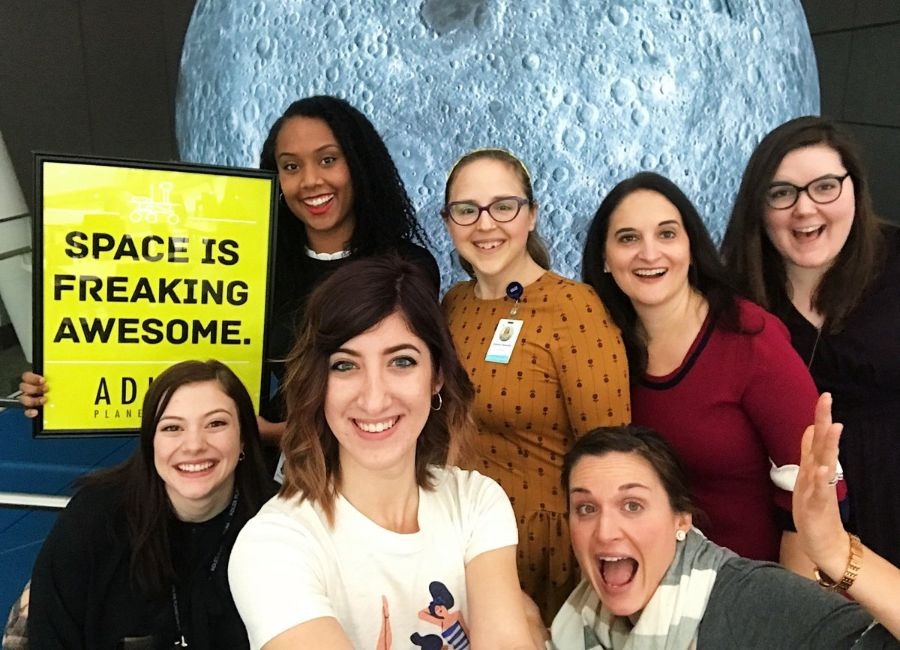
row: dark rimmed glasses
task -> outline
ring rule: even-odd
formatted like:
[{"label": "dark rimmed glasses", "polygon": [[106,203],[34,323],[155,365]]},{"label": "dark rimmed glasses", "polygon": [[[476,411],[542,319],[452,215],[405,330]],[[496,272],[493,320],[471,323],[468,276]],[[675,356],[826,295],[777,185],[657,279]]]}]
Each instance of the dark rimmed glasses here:
[{"label": "dark rimmed glasses", "polygon": [[842,175],[827,175],[820,177],[801,187],[785,182],[772,184],[766,192],[765,199],[768,206],[774,209],[787,209],[793,207],[798,200],[801,192],[806,192],[810,199],[817,204],[827,204],[835,201],[841,196],[844,180],[850,175],[849,172]]},{"label": "dark rimmed glasses", "polygon": [[479,219],[482,212],[486,211],[495,222],[502,223],[510,222],[516,218],[523,206],[532,204],[530,200],[522,197],[501,197],[485,206],[469,201],[457,201],[448,203],[441,212],[445,217],[449,217],[456,225],[465,226],[475,224]]}]

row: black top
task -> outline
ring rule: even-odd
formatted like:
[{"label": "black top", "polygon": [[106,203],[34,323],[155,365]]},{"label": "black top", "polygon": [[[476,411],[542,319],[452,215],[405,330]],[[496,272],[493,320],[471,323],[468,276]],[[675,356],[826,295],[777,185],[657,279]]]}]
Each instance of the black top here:
[{"label": "black top", "polygon": [[[105,485],[90,485],[81,489],[61,514],[45,542],[35,564],[32,578],[28,620],[29,647],[34,649],[99,650],[122,648],[172,648],[178,636],[171,589],[153,597],[140,592],[129,578],[130,551],[118,488]],[[191,649],[249,649],[246,632],[232,599],[227,580],[227,563],[237,534],[249,518],[244,508],[237,508],[227,532],[223,534],[230,507],[209,521],[195,524],[172,520],[172,544],[174,564],[179,579],[176,590],[182,632]],[[222,551],[214,572],[209,569],[220,547]],[[131,639],[130,643],[122,645],[122,639]]]},{"label": "black top", "polygon": [[[304,323],[305,303],[315,287],[336,270],[357,257],[353,256],[334,260],[320,260],[308,256],[302,246],[279,242],[275,265],[272,315],[267,334],[266,366],[280,384],[283,375],[284,361],[291,348],[295,336]],[[434,257],[425,248],[409,242],[401,242],[393,252],[424,269],[433,282],[436,299],[440,289],[440,273]],[[271,422],[284,421],[283,407],[277,395],[270,398],[264,394],[261,414]]]},{"label": "black top", "polygon": [[900,229],[887,228],[887,262],[870,291],[848,318],[842,331],[835,334],[821,333],[790,305],[782,316],[791,333],[793,345],[807,364],[819,391],[830,391],[834,396],[833,412],[835,421],[845,424],[840,443],[840,459],[847,481],[850,519],[847,526],[859,535],[864,543],[896,565],[900,566],[900,423]]}]

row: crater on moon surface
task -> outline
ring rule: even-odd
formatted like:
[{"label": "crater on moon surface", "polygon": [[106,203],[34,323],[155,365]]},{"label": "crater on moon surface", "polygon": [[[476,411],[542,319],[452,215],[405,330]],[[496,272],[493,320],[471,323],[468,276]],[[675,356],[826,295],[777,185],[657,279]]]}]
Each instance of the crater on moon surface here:
[{"label": "crater on moon surface", "polygon": [[177,102],[177,136],[183,160],[254,167],[268,127],[293,99],[317,93],[343,97],[367,114],[386,141],[431,240],[446,282],[462,277],[438,214],[446,172],[460,155],[475,147],[501,146],[519,155],[530,169],[540,207],[539,228],[551,248],[554,270],[578,278],[585,230],[603,195],[620,179],[647,168],[668,175],[693,199],[717,240],[723,231],[744,165],[754,145],[770,129],[791,117],[819,112],[819,91],[812,42],[799,0],[633,0],[551,0],[527,3],[515,0],[326,1],[198,0],[185,40]]}]

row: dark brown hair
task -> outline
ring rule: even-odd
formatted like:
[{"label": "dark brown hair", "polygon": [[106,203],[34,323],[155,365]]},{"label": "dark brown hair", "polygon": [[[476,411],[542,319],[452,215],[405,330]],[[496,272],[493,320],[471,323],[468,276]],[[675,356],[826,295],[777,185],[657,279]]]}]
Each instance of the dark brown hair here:
[{"label": "dark brown hair", "polygon": [[320,506],[329,519],[333,518],[334,502],[340,483],[339,445],[325,419],[324,406],[327,391],[330,356],[347,341],[377,325],[393,313],[402,316],[410,330],[427,345],[435,375],[443,381],[440,411],[431,411],[417,442],[415,475],[419,486],[429,488],[429,465],[446,465],[451,452],[465,448],[474,426],[470,411],[474,390],[466,373],[459,363],[448,328],[435,297],[432,282],[420,267],[394,256],[367,258],[351,262],[341,267],[315,289],[308,302],[306,324],[287,360],[284,390],[287,412],[286,429],[282,441],[285,474],[280,496],[289,498],[296,494]]},{"label": "dark brown hair", "polygon": [[562,487],[568,496],[572,470],[579,461],[586,456],[601,457],[613,452],[637,454],[649,463],[659,478],[668,496],[670,505],[674,512],[696,513],[688,487],[686,474],[680,461],[666,441],[652,428],[634,425],[625,425],[612,427],[599,427],[580,437],[564,457],[562,472]]},{"label": "dark brown hair", "polygon": [[830,332],[839,331],[848,315],[858,304],[881,270],[886,253],[880,220],[873,211],[869,190],[860,154],[850,136],[830,120],[820,117],[809,116],[794,119],[781,125],[764,137],[752,154],[745,170],[722,244],[722,254],[729,273],[741,293],[769,310],[782,315],[789,309],[790,290],[784,261],[765,233],[764,218],[766,210],[765,195],[777,169],[786,155],[797,149],[823,144],[837,152],[850,175],[855,194],[854,214],[848,238],[831,266],[822,277],[812,296],[812,307],[825,317],[824,330]]},{"label": "dark brown hair", "polygon": [[754,332],[754,328],[740,322],[734,291],[731,287],[715,246],[700,216],[692,203],[676,184],[661,175],[651,172],[642,172],[618,183],[602,201],[590,224],[582,260],[582,275],[585,282],[594,288],[621,330],[631,372],[635,375],[643,373],[647,366],[647,343],[638,328],[638,316],[631,301],[618,285],[610,273],[604,272],[606,243],[612,214],[626,197],[639,190],[656,192],[673,204],[680,214],[689,243],[691,263],[688,274],[689,285],[704,296],[709,305],[710,321],[727,331]]},{"label": "dark brown hair", "polygon": [[240,492],[238,507],[244,521],[256,513],[272,492],[271,482],[267,477],[261,450],[255,410],[246,388],[229,367],[215,360],[203,361],[190,360],[178,363],[168,368],[152,381],[143,401],[139,445],[134,454],[121,465],[86,477],[81,483],[113,486],[120,489],[131,551],[130,566],[131,578],[145,593],[158,594],[176,579],[169,540],[172,523],[177,518],[167,494],[165,484],[156,471],[154,460],[154,440],[158,423],[174,393],[183,386],[214,381],[235,403],[244,458],[235,467],[235,486]]},{"label": "dark brown hair", "polygon": [[[444,205],[448,203],[452,185],[460,170],[469,164],[479,160],[494,160],[504,163],[510,167],[518,177],[523,189],[524,196],[529,202],[529,208],[537,208],[537,203],[534,198],[530,176],[523,162],[513,154],[503,149],[487,148],[473,150],[460,158],[452,167],[445,184]],[[526,251],[533,261],[546,270],[550,270],[550,255],[545,243],[536,228],[527,235],[526,246]],[[470,277],[475,277],[474,269],[470,263],[460,256],[459,261],[461,266]],[[445,219],[449,218],[446,210],[442,210],[441,216]]]}]

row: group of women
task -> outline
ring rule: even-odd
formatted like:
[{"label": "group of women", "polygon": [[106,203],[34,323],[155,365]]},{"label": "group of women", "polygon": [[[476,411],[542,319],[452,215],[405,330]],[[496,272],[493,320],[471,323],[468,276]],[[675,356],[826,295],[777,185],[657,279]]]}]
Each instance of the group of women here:
[{"label": "group of women", "polygon": [[[799,593],[816,586],[768,565],[741,563],[716,543],[753,560],[771,560],[849,592],[871,615],[844,599],[816,596],[787,630],[796,640],[824,621],[839,647],[891,638],[880,628],[865,632],[873,614],[897,637],[900,625],[884,598],[897,593],[899,563],[900,507],[896,472],[900,339],[889,334],[900,322],[900,235],[875,218],[857,156],[843,135],[822,118],[795,119],[767,135],[748,164],[720,257],[693,205],[672,182],[646,172],[618,184],[602,202],[587,233],[583,284],[555,275],[537,231],[538,207],[525,163],[502,149],[474,150],[449,171],[442,216],[470,280],[451,288],[438,308],[439,275],[396,168],[370,121],[340,99],[316,96],[296,102],[272,125],[260,165],[277,171],[281,190],[272,342],[268,355],[281,387],[258,419],[227,378],[185,375],[178,365],[148,392],[139,450],[112,475],[130,488],[102,492],[109,479],[92,480],[80,491],[47,540],[34,570],[29,633],[41,647],[153,647],[153,640],[214,647],[534,648],[555,615],[552,644],[566,648],[662,647],[660,637],[717,647],[740,614],[742,584]],[[281,491],[251,520],[266,486],[256,440],[279,441],[285,457]],[[681,591],[697,620],[692,626],[676,620],[661,589],[699,568],[714,570],[715,582]],[[80,533],[97,552],[97,562],[73,568],[68,539]],[[23,403],[32,410],[48,399],[42,377],[23,377]],[[838,428],[829,422],[831,402],[816,406],[817,388],[834,393],[834,411],[845,424],[837,465]],[[794,596],[757,602],[759,612],[797,613]],[[836,504],[848,493],[849,529],[864,542],[845,534]],[[252,471],[260,489],[245,489],[236,475]],[[233,625],[239,629],[226,644],[212,635]],[[668,443],[688,470],[682,479]],[[801,456],[801,437],[816,415]],[[221,588],[226,564],[231,593]]]}]

